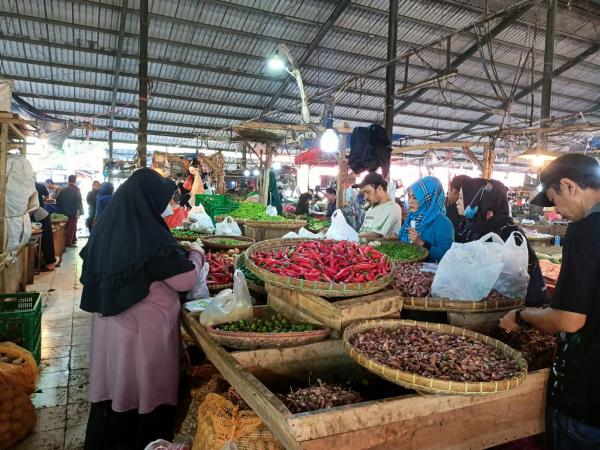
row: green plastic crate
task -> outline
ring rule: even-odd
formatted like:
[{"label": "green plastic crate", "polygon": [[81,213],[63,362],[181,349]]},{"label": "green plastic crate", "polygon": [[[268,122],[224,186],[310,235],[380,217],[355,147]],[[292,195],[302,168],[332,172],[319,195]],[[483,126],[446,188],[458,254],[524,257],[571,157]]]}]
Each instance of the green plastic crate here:
[{"label": "green plastic crate", "polygon": [[30,351],[33,355],[35,360],[39,364],[41,356],[41,328],[42,306],[41,293],[37,292],[22,292],[13,294],[0,294],[0,342],[9,341],[14,343]]},{"label": "green plastic crate", "polygon": [[227,200],[227,197],[223,195],[217,195],[197,194],[195,201],[196,206],[202,204],[205,208],[215,206],[224,206]]}]

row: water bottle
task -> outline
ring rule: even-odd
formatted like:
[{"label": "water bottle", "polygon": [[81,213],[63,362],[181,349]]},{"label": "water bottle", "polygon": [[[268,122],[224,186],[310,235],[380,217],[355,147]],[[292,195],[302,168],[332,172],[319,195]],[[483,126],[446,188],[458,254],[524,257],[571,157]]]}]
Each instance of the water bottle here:
[{"label": "water bottle", "polygon": [[556,235],[554,239],[554,245],[556,246],[560,246],[561,242],[561,240],[560,236]]},{"label": "water bottle", "polygon": [[[411,220],[411,228],[415,229],[416,227],[416,222],[415,220]],[[409,241],[412,243],[412,240]]]}]

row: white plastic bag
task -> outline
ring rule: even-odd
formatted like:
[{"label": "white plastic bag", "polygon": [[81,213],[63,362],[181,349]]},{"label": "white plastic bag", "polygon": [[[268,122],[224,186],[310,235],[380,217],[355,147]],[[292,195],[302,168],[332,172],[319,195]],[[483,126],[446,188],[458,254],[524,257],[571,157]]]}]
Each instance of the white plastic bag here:
[{"label": "white plastic bag", "polygon": [[285,239],[304,238],[313,239],[322,239],[325,237],[324,233],[320,233],[316,234],[311,232],[305,228],[303,227],[298,231],[298,233],[294,232],[290,232],[286,234],[281,238]]},{"label": "white plastic bag", "polygon": [[209,263],[205,262],[201,270],[197,281],[195,286],[191,290],[187,292],[186,297],[187,300],[191,300],[208,298],[210,296],[208,286],[206,282],[207,276],[209,272]]},{"label": "white plastic bag", "polygon": [[243,272],[236,268],[234,275],[234,282],[233,291],[225,290],[215,297],[210,303],[205,311],[200,314],[200,323],[204,326],[215,325],[242,320],[251,319],[253,315],[252,301]]},{"label": "white plastic bag", "polygon": [[359,236],[357,232],[347,223],[341,210],[337,209],[333,214],[331,218],[331,224],[326,234],[326,239],[339,240],[344,240],[358,242],[359,240]]},{"label": "white plastic bag", "polygon": [[271,205],[268,205],[266,209],[266,215],[271,216],[273,217],[278,215],[277,210],[277,208]]},{"label": "white plastic bag", "polygon": [[227,216],[222,222],[216,224],[216,228],[215,233],[216,235],[237,236],[241,236],[242,233],[240,228],[236,222],[231,216]]},{"label": "white plastic bag", "polygon": [[503,269],[504,264],[502,259],[504,243],[500,237],[494,233],[489,233],[478,240],[464,244],[454,243],[441,260],[435,275],[432,287],[432,295],[435,297],[448,298],[452,300],[479,301],[489,295]]},{"label": "white plastic bag", "polygon": [[176,443],[172,443],[162,439],[161,439],[151,442],[146,446],[144,450],[186,450],[189,448],[182,444]]},{"label": "white plastic bag", "polygon": [[[502,256],[503,268],[499,277],[494,286],[494,289],[504,296],[511,298],[524,298],[526,294],[530,278],[528,272],[529,254],[525,237],[519,232],[513,232],[506,241],[503,246]],[[518,244],[515,238],[518,234],[522,242]]]},{"label": "white plastic bag", "polygon": [[188,221],[193,222],[197,222],[199,218],[201,218],[203,214],[206,214],[205,210],[203,206],[204,205],[199,205],[190,209],[189,213],[188,214]]},{"label": "white plastic bag", "polygon": [[213,234],[215,230],[215,227],[209,215],[205,213],[199,214],[194,217],[198,220],[190,226],[191,231],[196,231],[200,233]]}]

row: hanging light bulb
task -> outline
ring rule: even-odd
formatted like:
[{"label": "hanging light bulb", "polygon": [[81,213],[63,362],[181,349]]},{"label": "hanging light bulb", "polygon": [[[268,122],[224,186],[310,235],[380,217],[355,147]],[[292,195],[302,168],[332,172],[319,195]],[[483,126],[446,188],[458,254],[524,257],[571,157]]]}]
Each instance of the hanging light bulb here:
[{"label": "hanging light bulb", "polygon": [[338,151],[339,144],[339,140],[337,135],[333,129],[333,111],[330,109],[327,113],[326,122],[326,130],[321,137],[320,142],[320,147],[324,152],[329,153],[333,153]]},{"label": "hanging light bulb", "polygon": [[253,173],[254,176],[259,176],[260,172],[259,169],[255,168],[252,173]]},{"label": "hanging light bulb", "polygon": [[250,175],[250,170],[246,169],[243,173],[245,177],[249,177]]},{"label": "hanging light bulb", "polygon": [[272,165],[272,169],[277,171],[281,169],[281,163],[278,161],[274,161]]},{"label": "hanging light bulb", "polygon": [[269,58],[268,63],[268,68],[274,71],[279,72],[286,69],[285,63],[284,61],[279,54],[279,51],[277,51]]}]

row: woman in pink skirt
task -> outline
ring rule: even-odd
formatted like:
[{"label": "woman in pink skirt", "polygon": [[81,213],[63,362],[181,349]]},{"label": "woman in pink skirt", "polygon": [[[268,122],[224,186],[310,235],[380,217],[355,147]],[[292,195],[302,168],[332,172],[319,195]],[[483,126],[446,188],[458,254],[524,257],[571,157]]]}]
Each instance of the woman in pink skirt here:
[{"label": "woman in pink skirt", "polygon": [[200,251],[185,252],[173,238],[162,216],[176,188],[175,183],[162,177],[155,171],[143,168],[137,171],[117,190],[105,211],[96,224],[87,245],[80,251],[83,262],[81,281],[84,286],[80,305],[83,310],[93,313],[90,379],[88,397],[92,405],[87,427],[85,450],[143,449],[149,442],[158,439],[172,440],[178,389],[180,345],[179,292],[190,290],[197,281],[204,259]]}]

